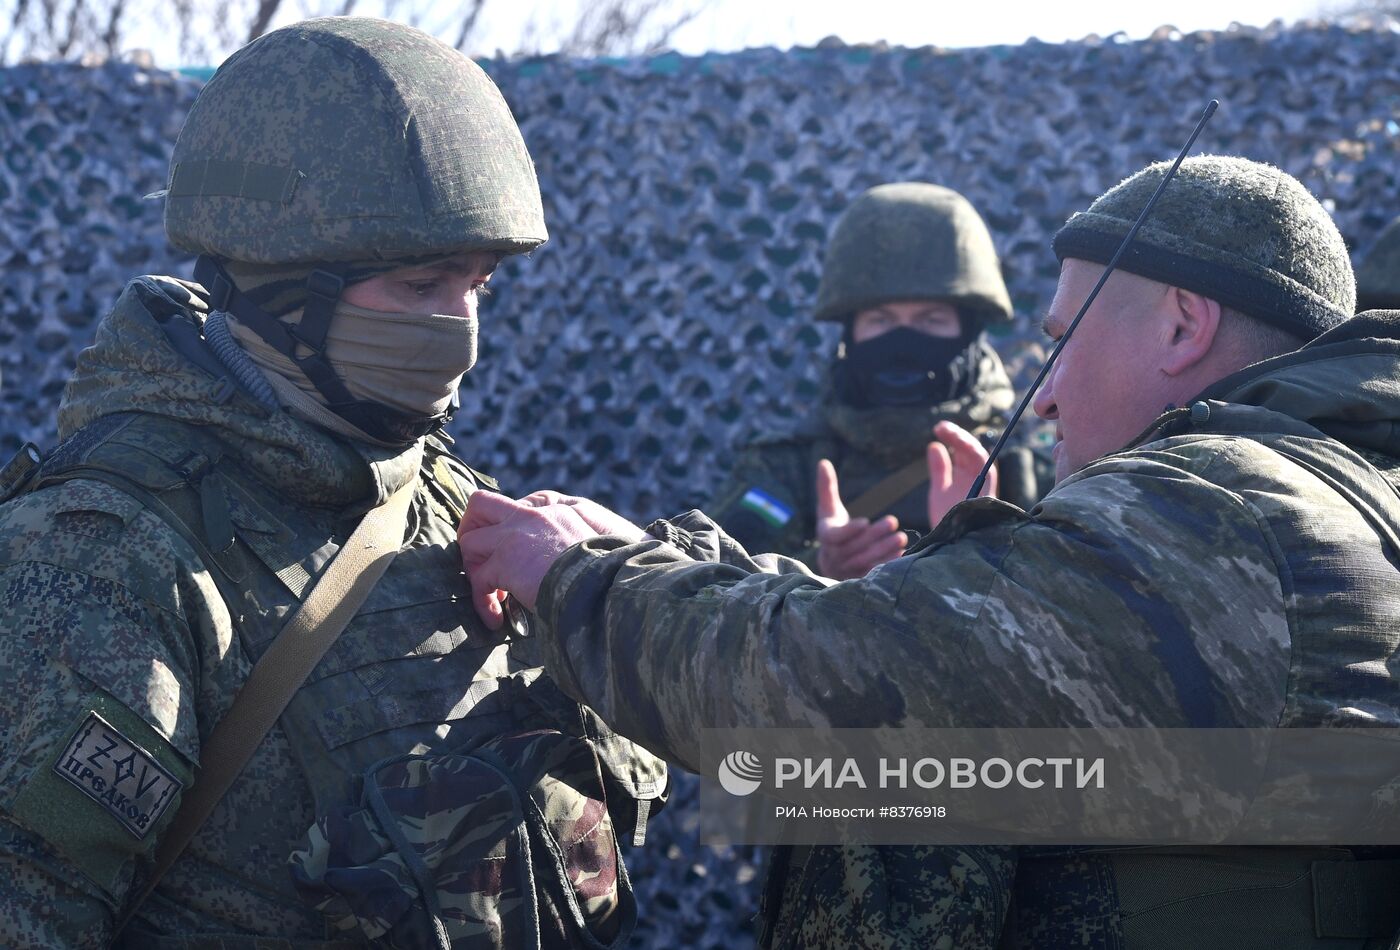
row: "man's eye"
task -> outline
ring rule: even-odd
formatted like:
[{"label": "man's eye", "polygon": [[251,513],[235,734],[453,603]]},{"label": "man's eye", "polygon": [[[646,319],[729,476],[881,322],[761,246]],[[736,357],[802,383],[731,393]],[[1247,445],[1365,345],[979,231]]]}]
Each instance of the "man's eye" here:
[{"label": "man's eye", "polygon": [[417,296],[422,297],[429,295],[436,289],[438,285],[436,281],[414,281],[412,282],[406,282],[406,286]]}]

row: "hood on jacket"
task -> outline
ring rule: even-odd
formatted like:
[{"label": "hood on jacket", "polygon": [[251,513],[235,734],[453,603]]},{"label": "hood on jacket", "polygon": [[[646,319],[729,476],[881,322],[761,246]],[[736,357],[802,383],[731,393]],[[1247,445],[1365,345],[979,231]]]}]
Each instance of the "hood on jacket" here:
[{"label": "hood on jacket", "polygon": [[202,287],[170,278],[146,276],[131,280],[108,315],[99,323],[93,344],[81,353],[58,409],[59,436],[64,439],[103,416],[126,412],[149,413],[212,429],[237,457],[263,480],[296,503],[327,507],[378,503],[416,474],[422,454],[421,442],[407,449],[385,449],[349,442],[279,411],[269,412],[235,387],[228,377],[217,377],[191,362],[175,348],[162,326],[171,320],[190,319],[198,327],[207,308]]},{"label": "hood on jacket", "polygon": [[1254,406],[1284,414],[1308,424],[1355,450],[1365,450],[1400,459],[1400,311],[1367,311],[1348,320],[1294,352],[1255,364],[1221,380],[1202,394],[1203,398]]}]

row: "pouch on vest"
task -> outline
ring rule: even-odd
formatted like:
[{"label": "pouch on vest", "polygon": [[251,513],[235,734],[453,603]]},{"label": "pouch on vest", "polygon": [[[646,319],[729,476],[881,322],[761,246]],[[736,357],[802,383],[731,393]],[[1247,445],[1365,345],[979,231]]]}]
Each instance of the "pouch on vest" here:
[{"label": "pouch on vest", "polygon": [[543,713],[551,725],[570,735],[586,739],[598,757],[608,797],[608,806],[615,828],[625,835],[630,834],[633,847],[643,846],[648,818],[663,806],[669,791],[669,774],[666,762],[613,730],[589,707],[578,704],[564,694],[549,677],[518,673],[511,677],[513,688]]},{"label": "pouch on vest", "polygon": [[298,890],[340,931],[357,930],[378,947],[451,949],[588,947],[592,950],[625,946],[635,922],[636,906],[611,822],[599,758],[588,740],[545,729],[500,735],[455,753],[409,754],[379,762],[364,774],[360,802],[321,817],[311,831],[309,847],[292,855],[292,874]]}]

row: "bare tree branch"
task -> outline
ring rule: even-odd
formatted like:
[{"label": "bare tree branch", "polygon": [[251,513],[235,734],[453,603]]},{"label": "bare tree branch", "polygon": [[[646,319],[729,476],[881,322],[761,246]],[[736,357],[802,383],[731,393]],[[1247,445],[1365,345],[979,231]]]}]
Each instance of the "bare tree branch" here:
[{"label": "bare tree branch", "polygon": [[59,58],[67,58],[78,40],[79,24],[84,6],[84,0],[72,0],[66,19],[63,37],[56,49]]},{"label": "bare tree branch", "polygon": [[485,0],[471,0],[469,8],[463,19],[454,47],[459,50],[463,50],[477,23],[484,6]]},{"label": "bare tree branch", "polygon": [[665,47],[679,29],[697,17],[703,8],[703,3],[692,4],[658,25],[653,25],[654,20],[672,6],[670,0],[605,0],[587,4],[583,6],[571,32],[560,43],[560,51],[567,54],[591,57],[655,52]]},{"label": "bare tree branch", "polygon": [[265,33],[273,17],[280,6],[281,0],[259,0],[258,7],[250,26],[246,41],[250,42]]},{"label": "bare tree branch", "polygon": [[536,13],[532,12],[523,25],[520,38],[515,49],[516,54],[533,54],[541,51],[541,39],[543,32]]},{"label": "bare tree branch", "polygon": [[29,0],[17,0],[11,19],[8,31],[0,43],[0,64],[8,64],[8,56],[12,43],[20,36],[22,24],[29,9]]},{"label": "bare tree branch", "polygon": [[126,10],[126,0],[112,0],[110,9],[108,11],[107,22],[102,37],[102,42],[108,56],[113,57],[118,56],[121,33],[121,21]]},{"label": "bare tree branch", "polygon": [[654,38],[642,51],[645,56],[657,53],[669,47],[672,39],[677,32],[683,27],[696,19],[704,9],[697,5],[682,11],[666,23],[659,27]]},{"label": "bare tree branch", "polygon": [[[237,46],[257,38],[278,23],[297,16],[349,15],[359,9],[390,20],[433,30],[461,51],[479,42],[486,0],[457,0],[450,6],[434,0],[376,0],[371,4],[356,0],[247,0],[10,0],[14,7],[0,15],[0,63],[15,58],[118,56],[131,31],[163,30],[170,37],[184,63],[216,64]],[[681,28],[693,21],[712,0],[576,0],[576,4],[536,3],[521,28],[512,52],[520,56],[555,51],[582,57],[649,54],[664,48]],[[1369,0],[1381,4],[1400,4],[1400,0]]]},{"label": "bare tree branch", "polygon": [[56,51],[60,42],[59,35],[59,17],[57,0],[41,0],[42,24],[42,33],[30,33],[34,38],[30,45],[32,50],[37,47],[40,35],[47,39],[47,48],[43,51],[50,55],[57,55]]}]

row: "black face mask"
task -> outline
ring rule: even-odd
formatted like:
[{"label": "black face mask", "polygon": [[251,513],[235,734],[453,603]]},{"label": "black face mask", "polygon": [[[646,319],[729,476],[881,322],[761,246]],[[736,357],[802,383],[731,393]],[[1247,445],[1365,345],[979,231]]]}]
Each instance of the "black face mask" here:
[{"label": "black face mask", "polygon": [[836,382],[841,399],[858,408],[873,408],[891,406],[929,406],[953,397],[965,383],[968,373],[968,361],[961,358],[973,345],[967,336],[937,337],[906,327],[901,327],[860,343],[847,342],[845,356],[836,366]]}]

